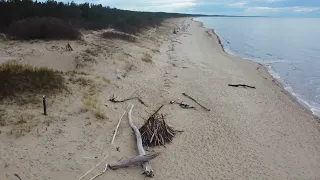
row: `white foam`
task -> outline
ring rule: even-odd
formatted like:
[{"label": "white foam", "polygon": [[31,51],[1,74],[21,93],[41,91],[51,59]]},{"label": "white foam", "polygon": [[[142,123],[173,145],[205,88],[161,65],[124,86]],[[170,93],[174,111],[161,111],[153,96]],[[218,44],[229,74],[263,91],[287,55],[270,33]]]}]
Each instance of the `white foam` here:
[{"label": "white foam", "polygon": [[284,89],[288,92],[296,99],[299,104],[308,109],[311,110],[314,115],[319,116],[320,116],[320,105],[317,103],[312,101],[308,101],[306,100],[300,95],[293,90],[293,88],[282,80],[279,74],[274,71],[273,70],[271,66],[268,66],[268,72],[283,85]]}]

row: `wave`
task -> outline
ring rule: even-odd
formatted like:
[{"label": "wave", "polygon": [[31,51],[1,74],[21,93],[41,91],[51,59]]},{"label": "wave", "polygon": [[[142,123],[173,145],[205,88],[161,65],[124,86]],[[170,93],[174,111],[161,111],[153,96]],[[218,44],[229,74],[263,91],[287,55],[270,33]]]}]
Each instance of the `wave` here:
[{"label": "wave", "polygon": [[292,87],[289,84],[285,83],[283,79],[281,79],[280,75],[273,70],[271,66],[267,66],[267,69],[270,75],[283,85],[284,89],[288,92],[296,99],[299,104],[308,109],[311,110],[314,115],[319,116],[320,116],[320,104],[317,103],[312,101],[308,101],[303,98],[300,94],[296,93]]}]

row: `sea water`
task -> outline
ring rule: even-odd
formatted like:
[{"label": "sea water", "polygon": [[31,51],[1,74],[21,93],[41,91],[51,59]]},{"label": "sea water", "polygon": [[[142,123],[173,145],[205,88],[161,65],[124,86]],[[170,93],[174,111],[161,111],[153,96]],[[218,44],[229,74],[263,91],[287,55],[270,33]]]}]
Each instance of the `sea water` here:
[{"label": "sea water", "polygon": [[247,59],[264,64],[272,75],[282,83],[287,91],[291,93],[301,104],[312,111],[316,115],[320,116],[320,18],[274,18],[252,17],[201,17],[194,20],[202,22],[205,27],[213,29],[220,37],[226,52]]}]

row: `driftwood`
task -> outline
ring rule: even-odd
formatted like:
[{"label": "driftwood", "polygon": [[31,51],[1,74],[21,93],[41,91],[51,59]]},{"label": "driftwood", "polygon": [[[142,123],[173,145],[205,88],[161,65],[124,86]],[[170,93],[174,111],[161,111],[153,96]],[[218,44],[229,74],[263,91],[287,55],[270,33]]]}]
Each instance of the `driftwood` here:
[{"label": "driftwood", "polygon": [[173,42],[181,44],[181,42],[175,40],[171,40],[172,44]]},{"label": "driftwood", "polygon": [[14,177],[15,176],[20,180],[22,180],[20,176],[16,173],[14,173]]},{"label": "driftwood", "polygon": [[151,154],[141,155],[128,159],[129,160],[124,160],[114,163],[110,164],[106,164],[105,169],[101,172],[95,176],[90,179],[90,180],[94,180],[96,178],[100,176],[104,173],[105,173],[108,168],[114,170],[121,168],[126,168],[126,167],[140,163],[146,162],[152,159],[153,159],[159,155],[161,154],[159,153],[155,153]]},{"label": "driftwood", "polygon": [[245,84],[229,84],[227,85],[233,87],[237,87],[241,86],[245,88],[249,87],[248,88],[256,89],[256,87],[247,85]]},{"label": "driftwood", "polygon": [[116,100],[116,96],[115,98],[114,94],[110,97],[109,101],[116,103],[125,102],[130,100],[137,99],[139,102],[147,107],[148,107],[144,101],[139,97],[132,97],[121,100]]},{"label": "driftwood", "polygon": [[140,163],[147,162],[150,160],[151,160],[160,155],[160,153],[151,153],[153,154],[148,154],[136,156],[132,158],[126,160],[122,160],[115,163],[109,164],[108,163],[107,167],[113,170],[115,170],[121,168],[126,168],[126,167]]},{"label": "driftwood", "polygon": [[113,144],[116,136],[117,132],[118,129],[122,119],[126,113],[128,108],[129,108],[129,104],[120,118],[117,125],[115,130],[114,133],[111,143],[111,146]]},{"label": "driftwood", "polygon": [[211,110],[207,108],[201,104],[196,100],[187,94],[186,93],[182,93],[183,95],[189,98],[200,106],[204,109],[208,111],[209,111]]},{"label": "driftwood", "polygon": [[65,48],[66,51],[73,51],[73,49],[69,43],[68,43]]},{"label": "driftwood", "polygon": [[[132,129],[134,132],[136,137],[137,145],[138,152],[140,156],[142,156],[146,154],[142,144],[142,140],[141,135],[138,128],[135,126],[132,120],[132,115],[131,115],[134,104],[132,104],[130,109],[128,113],[129,124]],[[143,175],[144,174],[149,177],[153,177],[154,175],[153,169],[148,161],[146,161],[142,163],[142,164],[144,171]]]},{"label": "driftwood", "polygon": [[168,143],[172,142],[173,139],[177,131],[176,131],[168,125],[166,124],[165,119],[163,114],[158,113],[163,106],[163,104],[154,114],[149,117],[147,121],[139,130],[142,135],[142,142],[144,146],[152,147],[157,146],[163,146]]},{"label": "driftwood", "polygon": [[[105,173],[108,168],[114,170],[121,168],[127,167],[138,163],[142,163],[144,169],[144,173],[146,176],[153,177],[154,175],[153,171],[148,161],[156,157],[161,154],[160,153],[156,153],[146,154],[143,148],[142,143],[141,136],[139,131],[132,121],[132,117],[131,115],[134,105],[132,105],[128,113],[129,123],[131,127],[135,133],[137,141],[137,144],[139,155],[129,159],[120,161],[110,164],[106,164],[104,170],[89,180],[93,180]],[[78,180],[80,180],[93,170],[96,167],[101,164],[102,161],[101,161],[84,175]],[[118,123],[119,126],[120,122],[122,118],[122,117],[121,117]],[[127,112],[125,111],[124,115]],[[127,110],[129,106],[128,106],[126,110]]]},{"label": "driftwood", "polygon": [[[78,179],[81,180],[82,179],[87,175],[98,166],[104,161],[107,159],[108,155],[106,157],[93,167],[88,171],[81,177]],[[98,177],[96,176],[90,179],[95,179],[93,178]],[[101,175],[100,173],[99,177]]]}]

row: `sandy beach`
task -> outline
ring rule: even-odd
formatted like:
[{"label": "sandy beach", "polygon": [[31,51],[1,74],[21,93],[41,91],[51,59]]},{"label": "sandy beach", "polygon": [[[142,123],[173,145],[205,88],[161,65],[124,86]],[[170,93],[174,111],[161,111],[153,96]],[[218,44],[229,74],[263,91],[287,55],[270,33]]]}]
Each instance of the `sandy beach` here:
[{"label": "sandy beach", "polygon": [[[48,116],[42,115],[41,101],[42,93],[37,97],[39,104],[20,106],[13,103],[4,102],[0,104],[0,109],[7,109],[4,118],[15,122],[22,117],[27,117],[26,123],[18,125],[14,123],[0,127],[0,180],[18,180],[16,173],[23,180],[56,180],[60,179],[77,180],[107,155],[106,164],[137,155],[135,137],[128,123],[127,115],[121,122],[114,144],[111,145],[112,136],[119,119],[129,103],[135,104],[133,111],[133,119],[137,126],[141,127],[147,118],[159,107],[165,104],[160,113],[166,114],[166,122],[176,129],[185,131],[176,135],[172,143],[163,147],[149,148],[149,152],[160,152],[161,155],[150,161],[155,173],[154,179],[315,179],[320,179],[320,120],[298,104],[267,71],[262,65],[230,55],[224,52],[217,37],[212,30],[204,28],[201,23],[188,19],[172,19],[165,22],[162,27],[151,29],[139,36],[138,42],[132,43],[119,40],[114,41],[101,39],[98,31],[83,32],[85,41],[62,41],[18,42],[0,43],[0,63],[18,59],[20,63],[38,66],[46,66],[65,72],[70,92],[48,97]],[[108,170],[96,179],[144,179],[142,167],[138,165],[124,169]],[[140,97],[146,104],[145,106],[135,99],[124,103],[113,103],[108,100],[113,95],[120,99],[134,95]],[[79,58],[87,48],[97,53],[92,55],[92,62],[82,62]],[[184,109],[177,105],[168,102],[179,99],[197,109]],[[212,111],[206,111],[181,93],[187,93]],[[103,163],[82,180],[88,180],[105,168]],[[84,107],[88,95],[95,104],[92,109],[85,111]],[[73,52],[62,52],[58,49],[68,43],[74,48]],[[257,88],[231,87],[227,84],[246,84]],[[106,116],[99,120],[96,115],[97,110]],[[80,78],[88,79],[91,83],[78,83]],[[172,33],[174,29],[178,30],[176,34]]]}]

